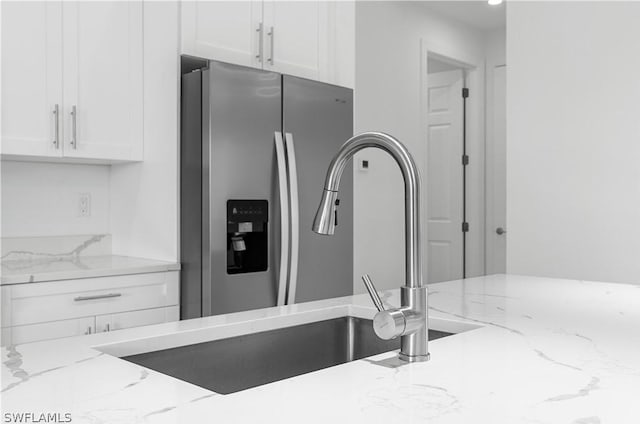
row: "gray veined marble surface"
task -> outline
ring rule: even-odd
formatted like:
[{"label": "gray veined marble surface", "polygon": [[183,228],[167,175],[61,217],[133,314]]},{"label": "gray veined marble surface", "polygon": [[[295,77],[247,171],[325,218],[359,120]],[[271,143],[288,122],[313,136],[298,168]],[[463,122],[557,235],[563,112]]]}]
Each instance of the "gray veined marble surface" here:
[{"label": "gray veined marble surface", "polygon": [[111,236],[107,234],[100,235],[45,237],[3,238],[0,260],[0,284],[14,284],[106,276],[168,271],[181,269],[177,263],[116,255],[111,255]]},{"label": "gray veined marble surface", "polygon": [[[431,361],[396,367],[381,367],[378,363],[396,354],[387,353],[224,396],[116,358],[130,351],[166,348],[347,315],[370,318],[375,314],[367,295],[354,296],[178,322],[81,337],[8,347],[2,350],[2,381],[0,391],[3,411],[70,411],[74,423],[175,423],[198,422],[242,423],[270,422],[285,423],[489,423],[638,424],[640,420],[640,286],[506,275],[498,275],[430,285],[430,327],[444,330],[473,325],[475,329],[430,342]],[[386,302],[398,305],[398,290],[387,292]]]}]

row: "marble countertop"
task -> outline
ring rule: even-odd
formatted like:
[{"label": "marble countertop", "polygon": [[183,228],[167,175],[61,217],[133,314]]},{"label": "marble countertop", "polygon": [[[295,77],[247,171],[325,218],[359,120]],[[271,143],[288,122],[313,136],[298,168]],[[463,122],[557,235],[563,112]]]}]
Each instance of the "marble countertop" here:
[{"label": "marble countertop", "polygon": [[[290,423],[565,423],[569,424],[640,423],[640,286],[506,275],[499,275],[429,285],[430,327],[446,331],[470,330],[430,342],[431,361],[395,367],[382,366],[397,353],[391,352],[228,395],[221,395],[122,360],[117,355],[160,349],[348,315],[371,319],[375,312],[365,295],[272,308],[72,338],[2,348],[1,412],[70,413],[74,423],[183,423],[194,422],[249,423],[267,422]],[[398,305],[398,290],[383,292],[385,302]]]},{"label": "marble countertop", "polygon": [[36,257],[29,257],[24,259],[2,260],[1,267],[0,285],[50,281],[132,274],[179,270],[181,266],[177,263],[161,261],[142,258],[114,255],[79,256],[74,255],[43,255]]}]

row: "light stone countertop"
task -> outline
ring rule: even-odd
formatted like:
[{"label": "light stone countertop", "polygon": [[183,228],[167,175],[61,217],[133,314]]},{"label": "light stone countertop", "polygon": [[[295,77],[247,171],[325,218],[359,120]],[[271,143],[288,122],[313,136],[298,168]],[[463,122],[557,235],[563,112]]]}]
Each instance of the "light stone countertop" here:
[{"label": "light stone countertop", "polygon": [[[171,347],[349,315],[370,319],[375,313],[366,294],[266,309],[3,348],[0,398],[3,415],[14,412],[51,412],[70,413],[74,423],[368,423],[505,423],[626,424],[640,421],[640,286],[506,275],[498,275],[429,285],[430,327],[446,331],[470,330],[429,343],[432,360],[394,368],[382,366],[380,362],[397,354],[390,352],[228,395],[220,395],[117,358],[113,356]],[[398,305],[398,290],[383,293],[386,302]]]},{"label": "light stone countertop", "polygon": [[45,258],[9,260],[2,261],[1,270],[0,285],[50,281],[134,274],[180,270],[179,263],[125,256],[113,255],[85,256],[59,256],[43,257]]}]

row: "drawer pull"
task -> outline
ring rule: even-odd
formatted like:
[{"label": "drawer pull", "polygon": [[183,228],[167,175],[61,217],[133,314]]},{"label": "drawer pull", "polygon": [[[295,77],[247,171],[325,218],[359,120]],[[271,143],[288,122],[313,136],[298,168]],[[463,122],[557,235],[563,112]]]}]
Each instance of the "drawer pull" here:
[{"label": "drawer pull", "polygon": [[105,294],[90,296],[79,296],[74,298],[74,301],[78,302],[81,301],[96,300],[101,299],[114,298],[122,296],[122,294],[120,293],[107,293],[109,294]]}]

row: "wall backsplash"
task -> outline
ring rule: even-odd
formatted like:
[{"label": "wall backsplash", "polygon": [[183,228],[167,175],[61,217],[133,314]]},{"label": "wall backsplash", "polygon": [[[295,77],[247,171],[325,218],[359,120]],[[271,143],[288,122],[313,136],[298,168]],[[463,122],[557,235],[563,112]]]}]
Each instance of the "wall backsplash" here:
[{"label": "wall backsplash", "polygon": [[[3,161],[1,169],[2,216],[2,237],[35,237],[68,235],[109,234],[109,205],[110,167],[102,165],[83,165],[69,164]],[[81,193],[90,194],[90,216],[79,216],[79,198]]]},{"label": "wall backsplash", "polygon": [[0,259],[4,262],[9,261],[22,261],[27,260],[36,261],[44,259],[86,256],[110,255],[112,246],[111,235],[107,234],[98,234],[96,235],[54,236],[42,237],[3,237],[1,245]]}]

